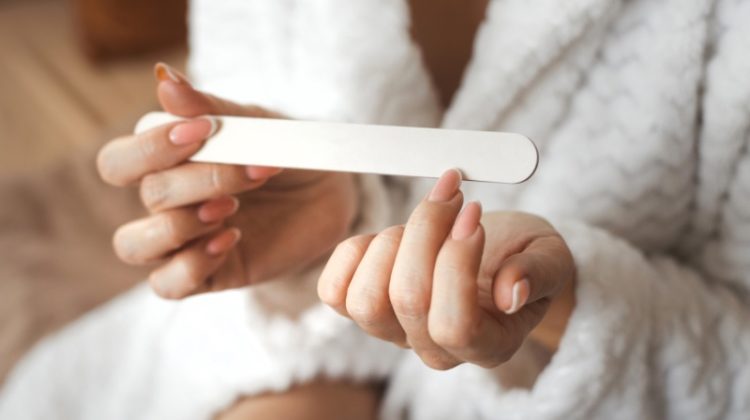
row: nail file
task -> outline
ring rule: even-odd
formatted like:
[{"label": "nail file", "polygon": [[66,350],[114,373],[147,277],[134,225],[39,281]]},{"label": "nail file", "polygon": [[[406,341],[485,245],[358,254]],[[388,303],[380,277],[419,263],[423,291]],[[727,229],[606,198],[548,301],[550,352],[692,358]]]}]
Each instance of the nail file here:
[{"label": "nail file", "polygon": [[[190,160],[200,162],[249,165],[422,177],[439,177],[446,169],[459,168],[465,180],[504,183],[519,183],[528,179],[536,169],[538,161],[537,149],[531,140],[521,134],[509,133],[324,122],[223,116],[218,116],[219,129]],[[144,115],[136,126],[136,134],[157,126],[182,120],[162,111]]]}]

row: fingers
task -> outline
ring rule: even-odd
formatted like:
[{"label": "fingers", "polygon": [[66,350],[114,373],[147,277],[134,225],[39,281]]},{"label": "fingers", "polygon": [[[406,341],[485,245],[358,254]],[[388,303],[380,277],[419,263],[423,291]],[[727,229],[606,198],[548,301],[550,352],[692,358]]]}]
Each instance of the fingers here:
[{"label": "fingers", "polygon": [[[105,181],[116,186],[123,186],[133,184],[149,174],[173,167],[187,159],[199,149],[203,141],[215,134],[219,127],[216,119],[205,116],[188,121],[164,125],[138,135],[122,137],[106,144],[98,155],[97,164],[100,174]],[[236,115],[271,118],[280,118],[280,114],[255,106],[239,105],[195,90],[180,73],[170,67],[160,63],[155,70],[159,85],[160,99],[165,110],[174,114],[187,117],[198,117],[202,115]],[[279,168],[249,167],[245,170],[251,179],[267,178],[280,172]]]},{"label": "fingers", "polygon": [[[203,141],[211,137],[218,129],[217,120],[208,116],[184,122],[169,124],[155,128],[139,135],[123,137],[109,143],[103,147],[98,157],[97,163],[101,176],[106,182],[118,186],[128,185],[138,181],[147,174],[172,167],[184,161],[197,151]],[[159,98],[164,109],[173,114],[185,117],[197,117],[205,115],[238,115],[254,117],[279,118],[280,114],[255,106],[240,105],[194,90],[183,74],[160,62],[155,68],[156,77],[159,81]],[[247,169],[249,176],[257,179],[272,176],[280,171],[275,168],[252,167]]]},{"label": "fingers", "polygon": [[[542,233],[517,240],[521,245],[500,256],[485,247],[485,233],[480,223],[482,212],[479,203],[469,203],[456,218],[462,199],[459,189],[460,175],[454,171],[442,176],[431,193],[415,210],[403,230],[397,227],[387,229],[374,237],[370,235],[353,238],[337,249],[326,268],[319,284],[320,298],[342,314],[351,318],[368,334],[390,341],[411,346],[427,366],[437,369],[447,369],[466,361],[490,368],[509,360],[547,310],[551,296],[559,292],[565,280],[574,276],[572,258],[561,236],[541,229],[546,223],[532,224],[532,231]],[[525,218],[516,216],[513,223],[523,223]],[[484,260],[486,251],[494,255],[488,261]]]},{"label": "fingers", "polygon": [[228,228],[207,239],[198,241],[177,253],[167,262],[152,272],[149,278],[149,282],[158,295],[168,299],[180,299],[210,287],[208,283],[211,277],[224,263],[228,256],[228,252],[236,245],[240,238],[240,231],[235,228]]},{"label": "fingers", "polygon": [[187,163],[180,166],[148,175],[142,179],[140,186],[141,199],[146,207],[153,212],[200,202],[222,196],[235,194],[259,187],[265,183],[268,179],[250,179],[244,167],[227,165],[200,163]]},{"label": "fingers", "polygon": [[116,253],[120,259],[130,264],[139,265],[150,263],[165,258],[167,254],[182,247],[188,242],[217,230],[221,227],[221,221],[235,213],[239,206],[237,199],[233,197],[223,197],[208,202],[197,208],[181,208],[170,210],[128,223],[119,228],[114,236],[114,246]]},{"label": "fingers", "polygon": [[366,252],[370,243],[375,235],[360,235],[348,239],[340,243],[335,249],[328,261],[322,272],[318,282],[318,294],[322,302],[330,306],[340,314],[344,316],[349,317],[346,307],[346,299],[347,291],[357,267],[360,263]]},{"label": "fingers", "polygon": [[351,318],[366,332],[371,335],[404,346],[406,345],[406,336],[398,321],[391,305],[388,293],[391,272],[396,256],[404,229],[402,226],[395,226],[382,231],[371,241],[365,254],[359,264],[348,288],[346,299],[346,310]]},{"label": "fingers", "polygon": [[461,176],[457,170],[451,170],[442,175],[429,195],[413,212],[406,225],[390,279],[389,296],[395,313],[408,338],[409,343],[428,366],[442,370],[453,366],[459,362],[434,343],[428,332],[427,317],[430,306],[433,273],[437,255],[447,236],[460,209],[462,202],[462,195],[459,191]]},{"label": "fingers", "polygon": [[202,115],[229,115],[265,118],[280,118],[280,114],[257,106],[237,104],[194,89],[185,76],[180,73],[173,68],[163,63],[158,63],[155,67],[156,78],[160,82],[157,89],[158,98],[163,109],[172,114],[185,117],[196,117]]},{"label": "fingers", "polygon": [[501,351],[506,346],[503,342],[504,335],[499,326],[482,311],[478,302],[478,287],[477,278],[482,257],[484,242],[484,232],[480,224],[481,206],[476,201],[467,205],[457,218],[450,235],[438,255],[435,268],[431,305],[428,318],[428,331],[434,342],[458,360],[471,362],[483,366],[496,366],[506,354]]},{"label": "fingers", "polygon": [[575,274],[575,269],[570,251],[562,238],[557,234],[536,238],[522,251],[507,258],[499,269],[494,281],[492,288],[493,299],[497,308],[508,314],[518,313],[525,305],[553,297],[560,291],[567,281],[571,281]]},{"label": "fingers", "polygon": [[203,141],[213,135],[217,128],[216,120],[210,118],[201,118],[187,122],[163,125],[138,135],[122,137],[107,143],[100,151],[97,160],[97,166],[102,177],[107,182],[116,186],[125,186],[138,181],[147,174],[175,166],[186,159],[197,151]]},{"label": "fingers", "polygon": [[435,265],[431,304],[428,327],[431,336],[436,343],[447,348],[467,347],[470,335],[476,332],[480,317],[480,311],[478,303],[478,293],[477,278],[484,242],[484,234],[479,224],[481,209],[477,203],[473,202],[467,205],[457,218],[451,234],[440,251]]}]

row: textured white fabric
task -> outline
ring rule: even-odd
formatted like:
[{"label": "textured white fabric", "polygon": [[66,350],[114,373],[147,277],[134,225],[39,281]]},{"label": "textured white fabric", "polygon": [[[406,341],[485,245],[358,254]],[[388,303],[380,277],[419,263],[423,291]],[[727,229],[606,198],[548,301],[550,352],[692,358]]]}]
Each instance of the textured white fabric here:
[{"label": "textured white fabric", "polygon": [[[357,378],[391,378],[383,413],[387,419],[538,418],[746,418],[750,410],[750,38],[750,0],[493,0],[476,42],[474,57],[453,103],[444,113],[408,31],[409,17],[405,0],[222,0],[192,0],[191,73],[199,86],[222,96],[272,107],[295,117],[358,122],[517,131],[533,137],[542,158],[537,176],[522,186],[466,184],[468,199],[481,199],[486,210],[516,208],[550,217],[570,244],[579,270],[578,304],[559,349],[530,388],[511,388],[501,373],[466,365],[447,372],[430,371],[412,355],[363,336],[345,320],[314,304],[298,321],[263,312],[243,290],[174,303],[161,302],[140,289],[98,311],[42,344],[15,370],[0,401],[0,418],[22,408],[29,418],[50,418],[49,413],[66,413],[71,418],[205,418],[240,395],[283,388],[321,372]],[[425,182],[364,176],[364,231],[401,220],[427,186]],[[308,280],[292,279],[271,288],[280,289],[314,281],[314,270]]]},{"label": "textured white fabric", "polygon": [[[144,284],[96,310],[40,343],[20,362],[9,376],[0,396],[0,419],[208,419],[241,396],[288,389],[293,384],[309,381],[318,376],[364,380],[387,377],[402,351],[360,333],[355,326],[329,308],[319,304],[278,313],[265,310],[268,296],[280,295],[301,305],[315,297],[316,282],[322,267],[315,267],[301,275],[280,279],[251,288],[201,295],[177,302],[161,300]],[[352,233],[371,231],[382,224],[389,214],[382,188],[374,187],[380,181],[374,176],[359,177],[363,205],[372,211],[361,214]],[[287,316],[289,312],[300,313],[294,317]]]}]

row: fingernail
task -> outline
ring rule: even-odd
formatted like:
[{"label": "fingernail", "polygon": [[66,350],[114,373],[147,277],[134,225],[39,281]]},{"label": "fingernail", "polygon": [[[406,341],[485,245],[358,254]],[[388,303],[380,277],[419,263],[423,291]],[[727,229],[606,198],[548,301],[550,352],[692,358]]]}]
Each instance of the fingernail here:
[{"label": "fingernail", "polygon": [[169,131],[169,138],[172,143],[179,146],[182,146],[191,144],[206,140],[215,134],[218,129],[218,122],[215,118],[209,117],[204,117],[178,124]]},{"label": "fingernail", "polygon": [[160,81],[165,81],[170,80],[176,83],[181,84],[190,84],[185,76],[178,71],[173,68],[165,63],[160,62],[155,65],[154,70],[156,79]]},{"label": "fingernail", "polygon": [[450,169],[442,174],[428,196],[428,200],[432,202],[443,202],[448,201],[454,197],[460,188],[462,176],[461,172],[457,169]]},{"label": "fingernail", "polygon": [[230,196],[210,201],[200,206],[198,210],[198,217],[201,222],[208,224],[218,222],[236,213],[239,207],[239,201],[235,196]]},{"label": "fingernail", "polygon": [[475,201],[467,204],[457,217],[451,232],[452,239],[457,240],[463,240],[469,238],[478,228],[482,212],[481,204]]},{"label": "fingernail", "polygon": [[528,298],[530,290],[530,285],[528,279],[524,278],[513,285],[511,293],[512,294],[511,307],[506,311],[506,314],[513,314],[520,310],[526,302]]},{"label": "fingernail", "polygon": [[210,240],[206,246],[206,253],[212,256],[218,256],[223,254],[228,251],[237,244],[241,236],[241,232],[236,228],[232,228],[221,233]]}]

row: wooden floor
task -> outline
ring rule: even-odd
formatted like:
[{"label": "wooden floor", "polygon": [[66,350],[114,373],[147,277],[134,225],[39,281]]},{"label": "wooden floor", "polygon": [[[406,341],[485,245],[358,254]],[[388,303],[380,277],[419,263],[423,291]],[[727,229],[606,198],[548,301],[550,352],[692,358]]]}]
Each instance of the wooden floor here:
[{"label": "wooden floor", "polygon": [[153,63],[161,59],[182,68],[184,51],[170,51],[152,55],[125,59],[102,65],[96,65],[87,60],[80,49],[67,0],[28,0],[6,1],[0,0],[0,170],[32,169],[48,163],[66,154],[74,153],[79,147],[101,142],[117,130],[127,130],[141,114],[156,107],[152,69]]}]

